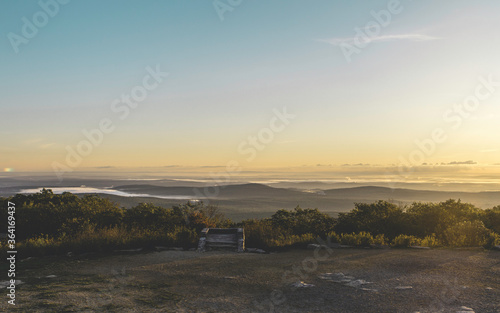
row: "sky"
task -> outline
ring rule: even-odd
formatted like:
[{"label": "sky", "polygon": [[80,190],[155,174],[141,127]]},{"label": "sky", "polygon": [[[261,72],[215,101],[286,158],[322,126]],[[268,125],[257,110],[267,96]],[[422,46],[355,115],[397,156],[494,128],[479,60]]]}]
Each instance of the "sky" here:
[{"label": "sky", "polygon": [[496,1],[279,1],[111,1],[42,0],[38,1],[3,1],[0,5],[0,167],[4,172],[71,171],[114,168],[232,167],[236,164],[243,169],[311,167],[318,171],[352,165],[391,167],[408,174],[410,167],[438,173],[438,167],[480,168],[481,173],[497,173],[500,161],[500,37],[496,33],[500,26],[500,2]]}]

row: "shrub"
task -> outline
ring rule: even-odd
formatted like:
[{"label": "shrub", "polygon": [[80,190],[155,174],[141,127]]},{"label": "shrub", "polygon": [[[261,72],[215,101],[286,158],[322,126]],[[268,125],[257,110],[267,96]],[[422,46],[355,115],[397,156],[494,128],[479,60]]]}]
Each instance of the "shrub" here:
[{"label": "shrub", "polygon": [[271,242],[273,240],[284,234],[280,228],[276,228],[271,225],[270,221],[266,220],[261,220],[253,219],[251,220],[246,220],[240,223],[239,226],[243,227],[245,231],[245,243],[246,247],[259,248],[266,249],[273,245]]},{"label": "shrub", "polygon": [[264,219],[260,220],[245,220],[238,225],[245,229],[245,238],[247,247],[267,249],[276,248],[283,248],[295,246],[296,247],[305,246],[309,243],[315,242],[316,237],[315,234],[310,233],[298,234],[294,234],[279,227],[275,227],[269,219]]},{"label": "shrub", "polygon": [[392,242],[392,246],[396,248],[408,248],[412,246],[419,245],[421,240],[418,238],[414,236],[406,235],[403,234],[396,236]]},{"label": "shrub", "polygon": [[124,224],[131,229],[132,228],[140,228],[147,229],[164,230],[168,228],[172,228],[176,225],[182,225],[185,221],[183,216],[173,214],[172,210],[157,206],[150,203],[140,203],[140,204],[126,211],[124,215]]},{"label": "shrub", "polygon": [[441,238],[446,229],[453,226],[462,221],[469,220],[469,221],[478,220],[481,215],[479,209],[468,203],[462,203],[460,200],[456,201],[451,199],[444,202],[436,203],[413,203],[408,209],[406,213],[408,215],[409,225],[407,230],[408,234],[412,234],[421,238],[433,234],[438,234]]},{"label": "shrub", "polygon": [[[7,200],[16,203],[16,239],[20,241],[31,238],[39,238],[43,234],[51,237],[55,237],[59,236],[63,233],[69,233],[74,234],[82,230],[82,225],[86,222],[98,225],[98,227],[106,227],[115,226],[121,223],[124,209],[120,208],[114,203],[104,198],[94,195],[88,195],[81,197],[68,193],[64,193],[60,195],[53,194],[51,190],[44,189],[40,192],[29,195],[18,195],[8,198],[0,198],[0,216],[7,217]],[[1,227],[6,227],[5,222]]]},{"label": "shrub", "polygon": [[485,210],[482,212],[481,219],[485,225],[485,226],[498,234],[499,232],[500,234],[500,206],[497,206],[490,209]]},{"label": "shrub", "polygon": [[329,232],[333,230],[335,219],[327,214],[321,212],[317,209],[303,209],[297,206],[295,209],[290,211],[286,210],[279,210],[271,216],[270,220],[273,226],[283,229],[285,232],[296,235],[308,234],[309,233],[318,236],[324,237]]},{"label": "shrub", "polygon": [[441,246],[441,245],[440,241],[436,238],[435,234],[434,234],[426,236],[423,240],[422,238],[420,245],[426,247],[436,247]]},{"label": "shrub", "polygon": [[380,245],[386,245],[388,241],[384,234],[378,234],[373,240],[373,244]]},{"label": "shrub", "polygon": [[303,234],[299,235],[292,235],[280,236],[277,238],[270,239],[267,244],[268,248],[279,248],[300,247],[304,248],[308,245],[306,244],[315,242],[315,236],[312,234]]},{"label": "shrub", "polygon": [[374,240],[373,236],[370,233],[366,232],[361,232],[356,235],[357,243],[358,246],[366,247],[371,245],[372,243],[373,245]]},{"label": "shrub", "polygon": [[394,204],[384,201],[379,201],[371,204],[361,203],[355,203],[355,207],[350,213],[340,213],[334,230],[339,233],[354,233],[364,231],[375,235],[384,234],[390,238],[393,238],[397,235],[403,232],[406,227],[405,216],[402,208]]},{"label": "shrub", "polygon": [[335,243],[340,243],[341,239],[341,238],[336,232],[332,231],[328,233],[327,233],[326,237],[329,238],[330,238],[330,242]]},{"label": "shrub", "polygon": [[497,245],[500,245],[500,235],[490,231],[486,237],[484,242],[483,247],[487,249],[491,249]]},{"label": "shrub", "polygon": [[198,234],[196,230],[195,229],[191,229],[184,227],[178,227],[180,228],[176,228],[174,232],[176,236],[176,244],[179,245],[184,248],[192,248],[197,246],[198,240]]},{"label": "shrub", "polygon": [[482,246],[486,244],[486,240],[490,233],[490,232],[484,225],[482,221],[476,220],[474,221],[465,221],[449,227],[444,231],[443,238],[445,242],[448,246],[461,247]]},{"label": "shrub", "polygon": [[344,245],[356,246],[365,247],[369,246],[373,244],[374,240],[373,236],[369,233],[367,232],[359,232],[361,233],[342,234],[341,236],[340,243]]},{"label": "shrub", "polygon": [[39,256],[55,254],[59,252],[60,242],[46,235],[42,235],[37,237],[28,239],[21,242],[17,243],[17,249],[21,256],[30,256],[34,255]]},{"label": "shrub", "polygon": [[[16,202],[16,236],[20,255],[39,255],[72,252],[106,251],[144,247],[151,248],[157,245],[188,248],[196,247],[200,229],[207,227],[235,227],[234,223],[224,217],[215,206],[206,206],[201,202],[190,202],[167,209],[150,203],[142,203],[127,210],[108,200],[94,195],[80,197],[67,192],[57,196],[50,190],[44,190],[32,195],[18,195],[7,198],[0,197],[0,217],[7,219],[7,201]],[[408,247],[415,245],[434,247],[442,245],[462,247],[473,246],[483,246],[488,249],[500,243],[500,206],[482,211],[469,204],[453,200],[437,203],[415,203],[406,208],[382,200],[371,204],[357,203],[351,213],[339,213],[339,218],[335,219],[315,209],[278,210],[269,218],[242,221],[238,226],[245,228],[246,246],[266,249],[304,246],[315,241],[316,237],[329,237],[329,242],[338,242],[345,245],[364,247],[374,244],[383,245],[391,241],[392,247]],[[4,252],[8,250],[4,239],[0,244],[0,250]],[[0,232],[7,232],[5,222]]]}]

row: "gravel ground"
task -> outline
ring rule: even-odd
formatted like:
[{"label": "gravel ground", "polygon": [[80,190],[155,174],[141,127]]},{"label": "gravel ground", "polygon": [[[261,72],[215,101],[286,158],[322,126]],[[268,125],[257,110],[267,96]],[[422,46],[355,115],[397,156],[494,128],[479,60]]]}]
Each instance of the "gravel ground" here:
[{"label": "gravel ground", "polygon": [[267,254],[236,253],[219,251],[200,253],[189,251],[144,252],[103,256],[96,255],[35,258],[18,262],[18,278],[24,283],[17,286],[17,304],[15,309],[7,305],[7,297],[0,305],[0,312],[254,312],[500,312],[500,252],[475,249],[367,249],[299,250]]}]

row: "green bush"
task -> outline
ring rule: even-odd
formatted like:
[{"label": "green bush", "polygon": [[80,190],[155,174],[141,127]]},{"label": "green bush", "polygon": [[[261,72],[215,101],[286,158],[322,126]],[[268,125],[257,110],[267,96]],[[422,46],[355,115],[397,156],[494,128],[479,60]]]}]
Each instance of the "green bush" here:
[{"label": "green bush", "polygon": [[[213,206],[206,206],[202,203],[188,203],[165,208],[149,203],[142,203],[128,210],[104,198],[94,195],[78,196],[68,193],[57,195],[46,189],[31,195],[18,195],[7,198],[0,197],[0,219],[7,220],[7,201],[16,202],[16,236],[19,253],[24,256],[74,252],[108,251],[135,248],[152,248],[157,245],[189,248],[196,247],[200,230],[206,227],[235,227],[234,223],[227,219]],[[385,201],[379,201],[371,204],[357,203],[351,212],[343,213],[336,219],[315,209],[278,210],[270,218],[247,220],[237,224],[245,229],[247,247],[274,249],[286,247],[301,247],[316,241],[317,237],[325,238],[329,237],[329,241],[363,248],[373,244],[382,245],[391,242],[392,247],[408,247],[414,245],[421,245],[430,247],[443,246],[465,247],[470,246],[483,246],[488,249],[500,243],[500,206],[482,211],[472,205],[453,200],[438,203],[415,203],[407,207],[401,207]],[[3,252],[7,251],[6,240],[1,240],[0,247]],[[6,223],[2,223],[0,232],[7,232]]]},{"label": "green bush", "polygon": [[259,220],[255,219],[246,220],[238,224],[239,227],[243,227],[245,231],[245,246],[255,248],[267,249],[276,245],[275,242],[280,236],[284,236],[284,233],[281,228],[277,227],[273,227],[270,221],[266,219]]},{"label": "green bush", "polygon": [[308,245],[307,244],[315,242],[315,236],[312,234],[303,234],[299,235],[295,235],[279,236],[278,238],[272,239],[268,242],[269,248],[273,248],[296,247],[305,247]]},{"label": "green bush", "polygon": [[482,221],[476,220],[474,221],[464,221],[457,224],[449,227],[444,231],[443,238],[447,246],[460,247],[482,246],[486,244],[487,238],[489,236],[490,232],[484,225]]},{"label": "green bush", "polygon": [[41,235],[41,236],[33,238],[28,239],[21,242],[17,243],[17,249],[18,253],[22,256],[41,256],[55,254],[59,253],[60,247],[60,241],[56,240],[45,235]]},{"label": "green bush", "polygon": [[484,210],[481,215],[481,219],[486,227],[490,229],[498,234],[500,234],[500,206],[497,206],[490,209]]},{"label": "green bush", "polygon": [[[46,234],[50,237],[57,237],[64,233],[69,234],[74,234],[80,232],[85,223],[90,223],[102,228],[115,226],[121,224],[123,215],[124,209],[120,208],[114,203],[104,198],[94,195],[88,195],[81,197],[68,193],[57,195],[50,190],[43,189],[41,192],[29,195],[17,195],[13,197],[5,198],[0,198],[0,217],[7,219],[7,207],[6,203],[9,201],[16,203],[16,239],[21,241],[25,239],[36,238]],[[6,229],[6,223],[0,223],[2,228]]]},{"label": "green bush", "polygon": [[404,233],[413,235],[421,238],[435,234],[441,238],[446,229],[455,225],[462,221],[468,220],[469,221],[478,220],[481,215],[479,209],[470,204],[461,202],[460,200],[456,201],[451,199],[444,202],[438,203],[414,203],[408,208],[406,212],[408,223]]},{"label": "green bush", "polygon": [[327,233],[326,237],[329,238],[330,242],[335,243],[340,243],[341,237],[342,236],[339,236],[336,232],[332,231],[328,233]]},{"label": "green bush", "polygon": [[346,245],[363,247],[367,247],[374,243],[374,239],[372,235],[370,233],[366,232],[358,232],[360,233],[343,234],[341,235],[340,242],[342,245]]},{"label": "green bush", "polygon": [[335,224],[335,219],[327,214],[321,212],[317,209],[303,209],[298,206],[296,208],[290,211],[286,210],[279,210],[271,216],[270,220],[273,227],[282,229],[284,232],[295,235],[312,234],[317,237],[318,236],[323,237],[328,233],[332,231]]},{"label": "green bush", "polygon": [[438,240],[434,234],[427,236],[423,239],[421,241],[420,245],[424,247],[438,247],[442,245],[439,240]]},{"label": "green bush", "polygon": [[316,237],[315,234],[310,233],[300,234],[294,234],[279,227],[274,227],[272,221],[268,219],[256,220],[246,220],[237,225],[245,229],[245,243],[246,247],[266,249],[270,249],[292,247],[292,246],[297,247],[305,246],[309,243],[315,242]]},{"label": "green bush", "polygon": [[355,233],[348,234],[346,233],[342,233],[340,239],[340,244],[344,245],[355,246],[356,246],[357,242],[356,236]]},{"label": "green bush", "polygon": [[376,236],[375,237],[373,240],[373,244],[380,245],[386,245],[388,241],[388,240],[384,234],[380,234]]},{"label": "green bush", "polygon": [[198,242],[199,235],[195,229],[191,229],[184,227],[177,227],[174,232],[176,236],[176,244],[184,248],[193,248],[197,246]]},{"label": "green bush", "polygon": [[358,233],[362,231],[368,232],[375,235],[382,234],[390,238],[393,238],[397,235],[403,232],[406,227],[405,216],[403,210],[403,208],[391,203],[384,201],[379,201],[371,204],[361,203],[355,203],[355,207],[351,212],[345,213],[340,213],[334,229],[337,233]]},{"label": "green bush", "polygon": [[416,246],[420,244],[421,240],[415,236],[407,235],[402,234],[394,238],[392,242],[392,246],[396,248],[408,248],[412,246]]},{"label": "green bush", "polygon": [[490,231],[486,237],[484,242],[483,247],[487,249],[491,249],[496,246],[499,245],[500,245],[500,235],[497,234],[491,231]]}]

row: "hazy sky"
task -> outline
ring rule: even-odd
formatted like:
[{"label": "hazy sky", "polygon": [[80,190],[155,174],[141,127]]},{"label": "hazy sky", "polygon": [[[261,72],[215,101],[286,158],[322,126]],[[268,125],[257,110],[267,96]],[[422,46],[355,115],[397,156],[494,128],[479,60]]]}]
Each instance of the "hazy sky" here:
[{"label": "hazy sky", "polygon": [[[372,164],[387,165],[408,162],[412,165],[446,163],[496,164],[500,162],[500,51],[500,2],[496,1],[248,1],[210,1],[70,1],[66,4],[43,0],[37,1],[3,1],[0,5],[0,89],[0,167],[7,171],[50,171],[55,163],[77,169],[111,166],[203,166],[224,165],[233,160],[245,168],[312,165]],[[90,148],[82,131],[96,129],[101,122],[109,132],[96,137]],[[68,151],[77,151],[80,144],[81,160],[72,165],[68,160]],[[136,98],[129,106],[121,96],[134,94]],[[153,76],[153,71],[169,73]]]}]

